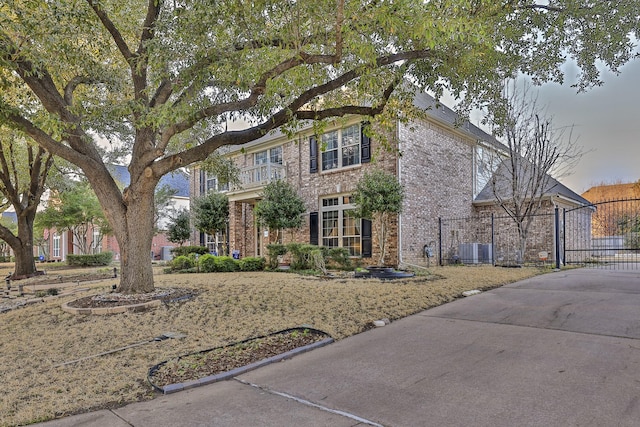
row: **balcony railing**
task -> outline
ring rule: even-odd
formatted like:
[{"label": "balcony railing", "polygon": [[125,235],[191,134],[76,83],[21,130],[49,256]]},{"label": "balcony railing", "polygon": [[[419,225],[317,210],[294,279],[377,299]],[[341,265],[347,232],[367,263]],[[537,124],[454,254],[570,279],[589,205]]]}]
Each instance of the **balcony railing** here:
[{"label": "balcony railing", "polygon": [[234,192],[250,189],[253,189],[264,186],[271,182],[285,177],[285,171],[284,166],[276,163],[267,163],[254,166],[241,168],[240,173],[240,187],[235,186],[230,190]]}]

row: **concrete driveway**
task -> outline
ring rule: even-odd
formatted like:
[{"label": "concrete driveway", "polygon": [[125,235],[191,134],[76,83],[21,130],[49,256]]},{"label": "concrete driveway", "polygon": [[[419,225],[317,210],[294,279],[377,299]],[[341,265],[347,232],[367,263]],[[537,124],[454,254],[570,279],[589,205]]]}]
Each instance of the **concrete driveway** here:
[{"label": "concrete driveway", "polygon": [[435,308],[279,363],[242,375],[236,379],[171,395],[109,411],[105,410],[43,424],[49,426],[91,425],[96,426],[498,426],[640,426],[640,271],[580,269],[558,272],[536,277]]}]

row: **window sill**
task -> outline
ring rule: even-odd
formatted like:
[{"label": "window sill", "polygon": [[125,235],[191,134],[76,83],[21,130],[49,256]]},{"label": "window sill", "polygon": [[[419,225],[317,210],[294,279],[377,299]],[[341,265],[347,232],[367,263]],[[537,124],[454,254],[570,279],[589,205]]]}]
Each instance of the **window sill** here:
[{"label": "window sill", "polygon": [[344,172],[353,170],[358,169],[362,167],[362,166],[361,162],[360,164],[352,165],[350,166],[325,170],[320,171],[320,175],[329,175]]}]

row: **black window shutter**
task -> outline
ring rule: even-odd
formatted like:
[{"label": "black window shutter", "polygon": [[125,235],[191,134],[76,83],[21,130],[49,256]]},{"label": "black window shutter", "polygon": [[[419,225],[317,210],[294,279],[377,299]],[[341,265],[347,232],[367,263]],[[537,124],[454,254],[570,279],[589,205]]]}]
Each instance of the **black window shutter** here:
[{"label": "black window shutter", "polygon": [[205,185],[206,187],[206,175],[205,171],[201,169],[200,172],[200,180],[199,184],[200,190],[200,194],[198,195],[204,195],[206,191]]},{"label": "black window shutter", "polygon": [[366,163],[370,162],[371,158],[371,141],[369,136],[365,135],[364,130],[365,126],[368,125],[368,122],[362,122],[361,127],[361,162]]},{"label": "black window shutter", "polygon": [[200,246],[204,246],[206,245],[205,240],[205,233],[201,232],[200,233],[199,239],[200,241]]},{"label": "black window shutter", "polygon": [[318,171],[318,147],[317,140],[316,136],[312,136],[309,138],[310,154],[310,173],[314,173]]},{"label": "black window shutter", "polygon": [[310,245],[319,245],[319,217],[318,212],[310,212]]},{"label": "black window shutter", "polygon": [[362,223],[361,227],[362,233],[361,232],[362,255],[363,258],[372,258],[372,224],[371,220],[365,219],[361,219]]}]

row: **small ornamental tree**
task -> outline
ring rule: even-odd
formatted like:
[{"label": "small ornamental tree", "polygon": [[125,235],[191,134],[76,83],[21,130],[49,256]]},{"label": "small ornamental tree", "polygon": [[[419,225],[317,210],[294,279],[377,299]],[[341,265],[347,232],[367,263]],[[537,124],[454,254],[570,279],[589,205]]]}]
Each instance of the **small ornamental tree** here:
[{"label": "small ornamental tree", "polygon": [[[194,204],[192,210],[194,226],[198,231],[206,233],[211,236],[215,236],[218,231],[225,233],[229,215],[229,204],[227,196],[221,193],[211,192],[194,200]],[[228,252],[228,248],[225,248],[225,252]]]},{"label": "small ornamental tree", "polygon": [[182,245],[185,241],[189,239],[190,235],[190,215],[188,211],[184,209],[182,209],[172,216],[167,231],[167,237],[170,242]]},{"label": "small ornamental tree", "polygon": [[86,181],[70,182],[65,191],[60,191],[48,200],[46,209],[38,213],[36,220],[38,226],[46,229],[55,228],[60,232],[69,230],[74,235],[73,244],[81,255],[93,254],[100,246],[103,236],[111,233],[110,227],[95,193]]},{"label": "small ornamental tree", "polygon": [[402,209],[402,204],[404,197],[404,192],[402,187],[395,176],[389,173],[379,170],[372,170],[374,171],[365,173],[358,183],[353,196],[356,207],[354,214],[358,217],[372,220],[372,226],[376,230],[380,252],[379,265],[384,265],[384,260],[386,256],[386,245],[392,217],[400,213]]},{"label": "small ornamental tree", "polygon": [[537,96],[530,92],[531,85],[525,84],[519,89],[515,81],[507,81],[500,97],[495,102],[501,106],[490,119],[495,135],[502,139],[506,152],[502,154],[493,153],[497,160],[492,162],[498,167],[493,170],[487,168],[489,186],[496,202],[514,222],[517,228],[519,240],[517,259],[518,264],[524,263],[530,230],[536,216],[542,208],[544,200],[557,191],[553,189],[557,184],[552,174],[559,178],[568,174],[584,153],[572,134],[572,127],[566,128],[556,126],[551,115],[537,103]]},{"label": "small ornamental tree", "polygon": [[282,180],[277,180],[270,183],[265,187],[262,195],[263,199],[256,205],[255,212],[258,220],[261,224],[266,226],[271,230],[277,230],[276,242],[282,243],[281,230],[286,229],[293,230],[301,227],[303,222],[302,214],[306,212],[305,204],[294,188],[288,183]]}]

